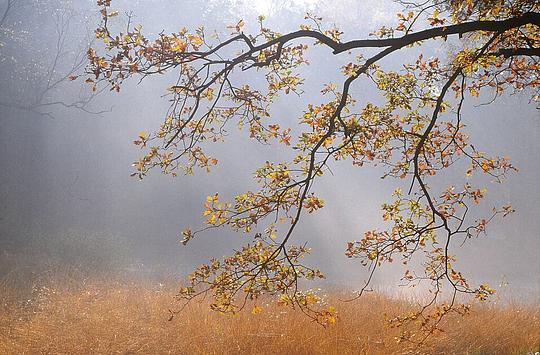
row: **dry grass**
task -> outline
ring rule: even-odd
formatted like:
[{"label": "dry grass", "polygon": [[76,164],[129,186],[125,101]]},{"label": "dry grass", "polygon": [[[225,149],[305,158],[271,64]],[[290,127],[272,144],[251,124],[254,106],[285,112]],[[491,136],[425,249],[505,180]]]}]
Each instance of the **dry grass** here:
[{"label": "dry grass", "polygon": [[[52,283],[25,295],[13,287],[0,286],[2,302],[0,313],[0,354],[83,354],[87,353],[158,354],[166,353],[185,354],[317,354],[399,354],[405,352],[404,347],[395,341],[395,330],[385,327],[382,315],[406,312],[412,305],[404,301],[398,301],[374,294],[353,303],[341,303],[334,301],[340,313],[338,323],[326,329],[314,324],[297,312],[273,305],[264,306],[264,311],[253,316],[249,311],[233,316],[224,316],[212,312],[203,304],[193,304],[171,322],[166,321],[174,290],[144,282],[131,282],[95,281],[69,286]],[[465,318],[453,318],[445,326],[446,332],[434,338],[419,352],[433,354],[522,354],[540,350],[540,309],[536,306],[499,306],[488,305],[474,307],[471,315]]]}]

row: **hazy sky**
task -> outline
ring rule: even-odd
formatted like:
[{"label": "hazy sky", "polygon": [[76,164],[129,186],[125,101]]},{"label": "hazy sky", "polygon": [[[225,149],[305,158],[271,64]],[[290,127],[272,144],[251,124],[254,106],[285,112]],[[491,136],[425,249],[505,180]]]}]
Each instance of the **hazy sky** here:
[{"label": "hazy sky", "polygon": [[[220,165],[213,173],[173,179],[156,171],[141,182],[129,177],[132,162],[137,159],[140,150],[131,143],[141,130],[150,131],[158,125],[168,104],[162,97],[168,81],[151,79],[138,86],[133,80],[119,94],[105,93],[94,102],[94,107],[113,111],[98,115],[83,114],[75,110],[55,109],[54,118],[0,105],[0,246],[4,250],[25,252],[33,243],[67,237],[92,240],[132,257],[132,261],[150,268],[164,265],[178,272],[184,272],[212,256],[221,256],[242,244],[248,237],[222,230],[201,236],[186,248],[179,244],[179,234],[185,225],[200,226],[203,198],[218,191],[230,196],[251,186],[251,172],[267,159],[279,161],[280,149],[261,146],[245,138],[245,134],[232,133],[228,142],[217,150]],[[512,203],[518,213],[490,226],[488,235],[454,250],[463,266],[475,280],[497,284],[504,280],[521,290],[540,292],[540,212],[538,178],[540,171],[540,111],[524,96],[505,96],[491,106],[478,106],[483,100],[470,100],[464,109],[467,130],[478,148],[491,153],[508,155],[520,170],[502,185],[490,184],[485,211],[489,210],[495,202]],[[274,1],[222,0],[200,1],[114,0],[114,8],[133,11],[134,22],[141,23],[145,32],[176,31],[185,26],[192,28],[202,23],[210,30],[225,31],[225,26],[244,18],[247,31],[256,27],[256,15],[265,14],[269,25],[282,33],[298,28],[306,11],[316,13],[345,31],[345,38],[364,38],[379,25],[392,23],[397,5],[386,1],[335,0],[330,7],[327,1],[306,0]],[[355,286],[364,278],[365,272],[358,263],[344,257],[345,241],[359,239],[365,230],[381,227],[380,204],[390,198],[395,182],[380,179],[381,169],[355,168],[343,163],[333,165],[334,176],[325,176],[314,188],[326,200],[326,207],[319,213],[307,215],[295,236],[297,244],[307,240],[313,249],[313,262],[319,264],[333,282]],[[11,72],[14,58],[19,63],[31,63],[34,57],[50,64],[56,38],[51,18],[38,13],[34,6],[20,6],[4,26],[0,62],[2,99],[28,94],[34,88],[22,85]],[[327,50],[317,49],[311,52],[312,65],[301,70],[307,78],[306,94],[301,100],[286,96],[275,105],[273,113],[293,122],[308,102],[317,101],[322,83],[341,80],[339,68],[346,58],[335,58]],[[96,18],[93,1],[77,1],[68,6],[77,10],[72,14],[69,40],[85,41],[86,25],[91,30]],[[376,100],[376,93],[360,81],[352,89],[352,94],[364,100]],[[395,269],[389,268],[380,273],[377,279],[380,284],[388,284],[401,276]],[[62,86],[52,94],[56,97],[70,97],[79,86]],[[9,33],[25,33],[24,44],[10,47]],[[45,12],[65,3],[57,0],[38,1]],[[401,53],[386,65],[395,66],[412,54]],[[431,53],[444,54],[445,48],[430,48]],[[37,64],[24,72],[44,70]],[[1,12],[7,0],[0,0]],[[13,95],[16,87],[24,93]],[[447,183],[452,176],[440,177]]]}]

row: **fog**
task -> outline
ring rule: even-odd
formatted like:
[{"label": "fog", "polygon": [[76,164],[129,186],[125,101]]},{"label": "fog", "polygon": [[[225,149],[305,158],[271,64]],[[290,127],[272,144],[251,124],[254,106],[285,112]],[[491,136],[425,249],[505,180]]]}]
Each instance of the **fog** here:
[{"label": "fog", "polygon": [[[38,98],[55,57],[58,40],[58,13],[68,20],[64,52],[52,76],[60,76],[71,68],[91,37],[99,18],[94,1],[19,0],[2,25],[0,55],[0,245],[2,256],[0,275],[7,272],[7,261],[19,260],[21,267],[40,254],[51,260],[81,265],[88,258],[90,268],[116,268],[156,277],[182,277],[200,262],[227,254],[247,241],[247,236],[220,229],[200,236],[184,248],[179,241],[183,226],[200,226],[203,222],[201,214],[205,197],[216,192],[230,197],[252,185],[251,172],[266,160],[281,161],[281,148],[263,146],[247,138],[245,133],[231,130],[228,141],[213,149],[221,164],[209,174],[199,171],[193,176],[169,177],[154,171],[142,181],[131,177],[132,164],[142,152],[132,143],[140,131],[150,131],[158,127],[168,106],[164,94],[171,77],[128,81],[119,94],[105,91],[96,96],[83,110],[62,105],[27,106]],[[457,255],[460,267],[475,281],[487,281],[497,286],[503,282],[521,294],[536,295],[540,294],[540,186],[540,112],[527,94],[503,96],[491,105],[479,105],[490,100],[487,95],[465,103],[464,116],[471,139],[479,149],[494,154],[508,155],[519,169],[503,184],[488,183],[488,197],[479,210],[488,212],[495,203],[511,203],[518,212],[489,226],[487,235],[467,242],[461,249],[458,242],[451,251]],[[307,11],[321,15],[327,23],[339,25],[348,39],[365,37],[380,25],[392,23],[397,5],[389,1],[335,0],[331,7],[321,0],[280,0],[142,1],[114,0],[113,7],[121,12],[132,11],[134,23],[140,23],[148,36],[203,24],[207,29],[227,33],[226,27],[242,18],[247,22],[246,31],[255,31],[257,14],[267,15],[268,26],[282,33],[297,29]],[[326,202],[325,208],[315,214],[306,214],[294,236],[294,243],[308,241],[314,252],[309,263],[317,264],[328,277],[329,284],[359,288],[367,273],[357,261],[347,259],[344,254],[346,242],[361,238],[364,231],[382,226],[380,204],[388,199],[397,182],[380,179],[383,169],[372,167],[354,168],[343,162],[332,164],[332,173],[316,183],[315,190]],[[306,79],[303,97],[285,96],[274,105],[272,114],[293,124],[309,101],[318,103],[321,84],[342,81],[338,68],[348,60],[346,56],[336,58],[327,50],[316,48],[310,52],[311,65],[301,70]],[[85,101],[90,92],[80,81],[65,81],[45,93],[40,103]],[[402,275],[396,266],[378,271],[375,282],[381,287],[391,287]],[[350,92],[362,101],[377,100],[377,93],[368,85],[359,81]],[[398,68],[411,54],[406,51],[383,64]],[[427,50],[442,56],[448,48],[431,48]],[[442,182],[449,183],[456,175],[440,176]],[[8,4],[7,0],[0,0],[0,16]]]}]

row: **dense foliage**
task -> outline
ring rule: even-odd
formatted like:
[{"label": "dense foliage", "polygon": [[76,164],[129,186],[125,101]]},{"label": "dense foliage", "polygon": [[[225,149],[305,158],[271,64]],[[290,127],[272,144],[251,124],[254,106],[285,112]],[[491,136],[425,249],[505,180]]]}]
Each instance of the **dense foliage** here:
[{"label": "dense foliage", "polygon": [[[223,142],[227,125],[236,124],[258,142],[284,144],[296,153],[290,161],[265,162],[253,175],[260,188],[240,194],[231,201],[223,201],[219,194],[209,196],[204,204],[205,227],[199,230],[184,229],[182,242],[186,244],[200,233],[211,228],[228,227],[253,237],[250,242],[230,256],[202,265],[193,272],[177,297],[185,302],[208,293],[213,297],[212,308],[222,312],[236,312],[263,295],[275,295],[281,304],[297,307],[323,325],[336,322],[335,308],[325,304],[316,293],[299,290],[299,281],[325,277],[320,271],[307,266],[302,261],[309,248],[291,244],[303,213],[313,213],[324,206],[324,200],[315,193],[316,180],[327,172],[330,161],[348,161],[359,168],[373,164],[386,167],[385,177],[407,181],[408,189],[397,188],[390,201],[382,205],[382,216],[389,226],[387,230],[371,229],[345,246],[347,257],[357,259],[370,270],[370,275],[359,295],[368,287],[376,268],[395,259],[407,264],[415,254],[422,259],[422,269],[407,270],[403,277],[405,282],[428,284],[431,290],[429,302],[418,311],[389,320],[391,325],[403,327],[403,338],[418,343],[436,331],[442,318],[450,312],[467,313],[469,306],[456,302],[456,294],[470,294],[483,301],[495,291],[486,284],[471,285],[457,268],[450,247],[486,231],[487,224],[493,219],[514,212],[511,205],[495,206],[490,215],[478,218],[470,212],[486,193],[484,186],[475,186],[471,175],[485,174],[500,182],[509,171],[516,170],[507,157],[490,156],[476,148],[462,130],[467,119],[460,114],[465,98],[488,90],[495,99],[505,91],[523,91],[534,100],[539,100],[540,4],[535,0],[472,0],[405,2],[394,27],[383,27],[370,34],[373,38],[345,41],[339,28],[325,28],[321,18],[308,15],[298,31],[280,34],[265,26],[264,17],[259,17],[259,32],[251,35],[243,32],[244,21],[229,27],[230,35],[208,34],[203,27],[147,38],[140,27],[128,24],[127,31],[115,33],[109,24],[119,13],[111,9],[111,1],[100,0],[102,22],[95,33],[104,46],[88,49],[89,64],[87,82],[96,88],[105,83],[118,92],[123,82],[130,77],[145,77],[168,72],[178,73],[177,81],[169,87],[170,108],[160,127],[150,134],[142,132],[135,142],[146,152],[135,164],[135,176],[142,178],[153,168],[174,176],[179,173],[192,174],[197,167],[208,171],[219,162],[203,150],[208,144]],[[304,80],[298,73],[299,67],[309,64],[305,54],[312,45],[326,47],[335,55],[354,57],[342,70],[342,83],[330,83],[321,89],[327,101],[308,104],[297,118],[303,128],[300,134],[270,114],[270,107],[278,96],[294,93],[301,95]],[[356,80],[372,81],[383,99],[381,104],[366,102],[349,94]],[[400,70],[385,69],[379,62],[411,47],[420,53],[413,62],[404,63]],[[422,48],[430,42],[452,41],[455,49],[445,58],[423,56]],[[437,177],[449,169],[462,169],[463,178],[442,189],[435,188]],[[238,80],[237,72],[251,72],[266,79],[266,88],[255,88]],[[448,292],[448,298],[441,299],[443,286]],[[418,324],[421,331],[411,328],[409,324]],[[256,302],[252,313],[261,311]]]}]

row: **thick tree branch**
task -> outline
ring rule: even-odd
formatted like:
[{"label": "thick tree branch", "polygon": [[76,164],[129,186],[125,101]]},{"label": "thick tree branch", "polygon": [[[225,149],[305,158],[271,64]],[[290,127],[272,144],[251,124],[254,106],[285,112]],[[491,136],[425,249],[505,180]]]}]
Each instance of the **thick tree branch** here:
[{"label": "thick tree branch", "polygon": [[510,48],[506,49],[500,49],[497,51],[490,54],[498,56],[503,56],[507,58],[514,56],[535,56],[540,57],[540,48]]},{"label": "thick tree branch", "polygon": [[521,15],[522,16],[500,21],[475,21],[462,23],[454,25],[438,27],[413,33],[397,38],[365,40],[353,40],[339,45],[337,49],[333,49],[335,53],[339,53],[356,48],[381,47],[397,47],[401,48],[417,42],[429,39],[456,34],[462,34],[470,32],[481,31],[503,32],[510,29],[520,27],[529,24],[540,26],[540,13],[532,12]]}]

